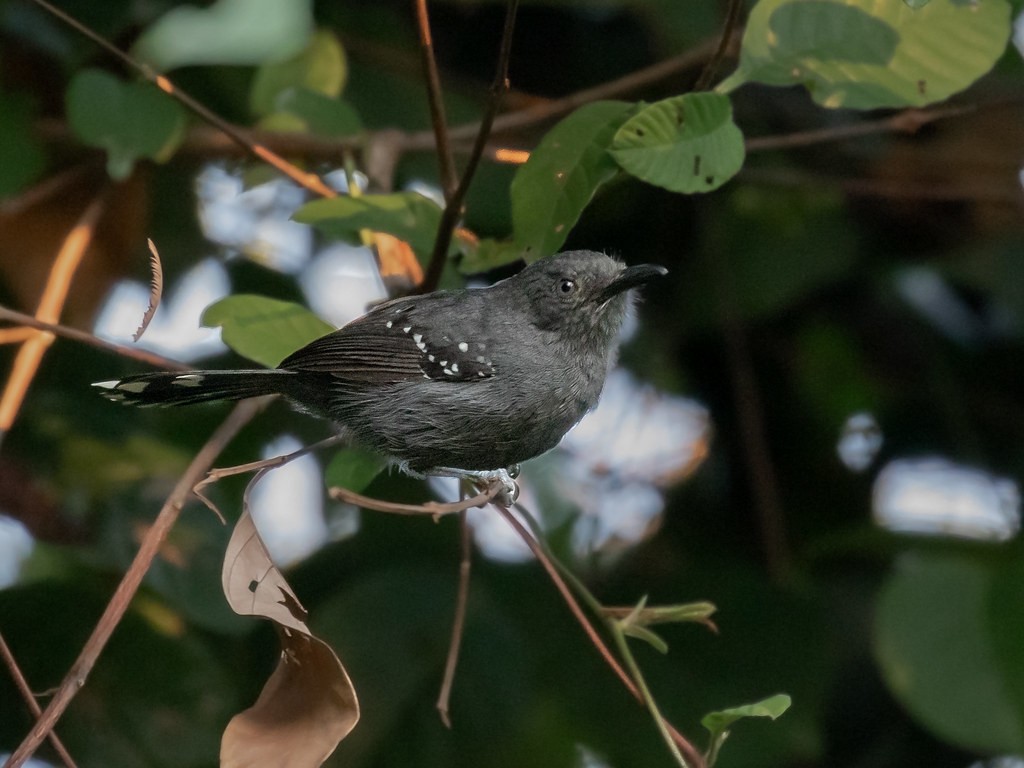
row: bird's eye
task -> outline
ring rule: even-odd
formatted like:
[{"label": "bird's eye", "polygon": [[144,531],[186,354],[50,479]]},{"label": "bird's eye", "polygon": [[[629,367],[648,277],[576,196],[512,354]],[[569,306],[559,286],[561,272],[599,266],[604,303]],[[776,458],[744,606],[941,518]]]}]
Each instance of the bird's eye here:
[{"label": "bird's eye", "polygon": [[576,282],[568,278],[564,278],[559,281],[557,288],[558,292],[563,295],[570,295],[576,290],[577,286]]}]

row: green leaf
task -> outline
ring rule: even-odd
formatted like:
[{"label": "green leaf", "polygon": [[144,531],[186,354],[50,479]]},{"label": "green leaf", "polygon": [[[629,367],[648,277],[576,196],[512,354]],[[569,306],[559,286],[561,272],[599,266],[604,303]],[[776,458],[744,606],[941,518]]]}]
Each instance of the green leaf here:
[{"label": "green leaf", "polygon": [[943,739],[974,751],[997,753],[1016,753],[1024,749],[1024,720],[1008,690],[1006,676],[999,663],[990,623],[990,597],[994,572],[987,562],[961,554],[916,552],[906,556],[879,595],[875,624],[874,651],[884,678],[891,691],[916,720]]},{"label": "green leaf", "polygon": [[349,448],[337,452],[332,458],[325,471],[325,482],[328,487],[341,487],[357,493],[362,492],[386,467],[388,462],[378,454],[361,448]]},{"label": "green leaf", "polygon": [[45,165],[45,156],[39,144],[35,141],[32,128],[32,110],[28,99],[12,94],[0,93],[0,168],[4,169],[0,176],[0,198],[14,194],[33,181],[42,173]]},{"label": "green leaf", "polygon": [[268,367],[274,367],[295,350],[335,329],[301,305],[260,296],[241,294],[227,297],[209,306],[203,313],[202,324],[208,327],[221,327],[223,341],[238,354]]},{"label": "green leaf", "polygon": [[760,701],[750,704],[709,713],[701,720],[702,724],[710,733],[710,743],[706,757],[706,762],[709,767],[714,766],[721,748],[729,734],[728,728],[739,719],[753,717],[768,717],[774,720],[780,716],[790,707],[791,699],[787,694],[777,694]]},{"label": "green leaf", "polygon": [[337,98],[343,90],[347,77],[347,64],[343,48],[335,35],[328,30],[316,30],[304,51],[284,61],[263,64],[257,71],[250,90],[250,108],[255,115],[264,115],[283,107],[276,102],[283,92],[293,89],[300,89],[328,97]]},{"label": "green leaf", "polygon": [[301,118],[310,133],[327,137],[343,137],[357,135],[363,131],[363,125],[359,115],[351,105],[336,98],[332,98],[303,88],[288,88],[279,94],[275,102],[276,114],[283,112]]},{"label": "green leaf", "polygon": [[665,655],[668,651],[669,647],[666,641],[656,633],[641,625],[635,624],[622,624],[622,632],[626,635],[646,642],[659,652]]},{"label": "green leaf", "polygon": [[770,717],[773,721],[787,711],[791,704],[791,697],[785,694],[776,694],[757,702],[726,709],[709,713],[702,718],[701,723],[714,736],[723,732],[739,719],[754,717]]},{"label": "green leaf", "polygon": [[545,136],[525,164],[519,168],[511,184],[512,212],[514,240],[529,261],[554,253],[558,250],[598,188],[616,175],[618,168],[606,152],[616,131],[635,109],[635,104],[617,101],[598,101],[580,108],[554,126]]},{"label": "green leaf", "polygon": [[192,65],[255,65],[270,61],[279,61],[297,55],[307,44],[313,31],[312,0],[218,0],[208,7],[178,6],[167,12],[142,34],[133,48],[133,55],[159,71]]},{"label": "green leaf", "polygon": [[974,2],[943,0],[880,3],[873,0],[760,0],[749,16],[742,43],[739,69],[718,87],[724,93],[748,81],[783,86],[803,83],[817,103],[830,108],[842,107],[864,109],[928,105],[963,90],[991,69],[1003,52],[1009,39],[1011,8],[1005,0]]},{"label": "green leaf", "polygon": [[434,240],[440,222],[441,210],[434,202],[423,196],[412,192],[382,195],[342,196],[331,199],[315,200],[301,207],[293,216],[296,221],[313,225],[330,236],[358,244],[358,234],[361,229],[386,232],[407,242],[421,259],[428,258],[433,248]]},{"label": "green leaf", "polygon": [[112,178],[123,179],[129,175],[136,160],[145,157],[159,160],[168,157],[182,137],[186,123],[184,112],[177,103],[154,86],[144,83],[125,83],[108,73],[94,69],[80,71],[72,80],[66,95],[68,120],[73,131],[85,144],[104,149],[107,153],[107,170]]},{"label": "green leaf", "polygon": [[727,96],[711,93],[691,93],[661,101],[646,107],[620,127],[614,138],[610,153],[622,168],[639,179],[674,192],[689,193],[712,191],[728,181],[742,166],[745,154],[743,136],[732,120],[732,108]]}]

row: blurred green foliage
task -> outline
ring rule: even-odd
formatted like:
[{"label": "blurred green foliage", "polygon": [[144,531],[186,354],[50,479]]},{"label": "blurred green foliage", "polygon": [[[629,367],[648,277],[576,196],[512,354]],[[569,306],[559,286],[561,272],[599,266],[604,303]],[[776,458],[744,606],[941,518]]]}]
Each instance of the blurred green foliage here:
[{"label": "blurred green foliage", "polygon": [[[704,402],[716,430],[704,462],[666,493],[666,512],[652,535],[605,557],[573,556],[569,501],[541,495],[554,521],[551,542],[606,604],[714,602],[717,635],[693,624],[659,627],[668,655],[635,642],[635,653],[667,718],[699,742],[702,717],[785,691],[794,703],[782,718],[737,722],[718,766],[789,766],[964,768],[978,757],[1023,750],[1022,543],[983,544],[888,534],[871,523],[871,480],[887,458],[935,453],[1012,478],[1024,477],[1024,368],[1021,364],[1024,278],[1020,180],[1024,143],[1019,95],[1024,74],[1018,51],[1006,47],[1011,7],[1000,0],[893,3],[862,27],[888,30],[866,42],[846,35],[871,2],[766,0],[750,15],[739,72],[727,81],[730,137],[799,134],[869,121],[876,115],[820,108],[929,104],[950,93],[979,108],[903,135],[885,130],[857,138],[754,153],[723,188],[689,198],[665,190],[663,147],[640,144],[658,187],[638,182],[606,152],[621,126],[689,90],[701,68],[682,70],[564,116],[502,133],[494,143],[537,151],[519,170],[486,161],[467,203],[466,224],[484,240],[461,240],[445,283],[494,268],[496,278],[526,249],[595,248],[670,267],[670,277],[645,292],[638,331],[621,356],[638,376]],[[434,708],[454,609],[458,550],[456,522],[363,515],[357,535],[327,544],[287,573],[317,632],[337,650],[360,694],[365,717],[329,765],[582,766],[586,754],[615,767],[671,764],[657,730],[599,659],[538,567],[475,558],[463,649],[452,701],[453,731],[442,728]],[[0,629],[36,692],[59,685],[181,468],[223,417],[223,408],[130,412],[98,400],[87,385],[139,366],[63,339],[51,349],[0,455],[0,512],[23,521],[38,541],[16,584],[0,591]],[[57,730],[81,765],[200,766],[215,765],[219,736],[231,715],[254,700],[275,662],[276,643],[269,626],[231,615],[219,590],[219,570],[228,530],[199,504],[188,506],[129,613]],[[337,156],[295,160],[312,172],[367,162],[361,138],[380,130],[422,131],[430,125],[409,2],[315,3],[311,29],[308,4],[261,3],[267,14],[245,13],[244,35],[203,59],[162,14],[180,4],[67,2],[62,7],[126,47],[140,37],[185,89],[230,121],[285,115],[292,130],[349,139]],[[30,182],[78,165],[105,147],[112,176],[140,178],[145,198],[134,211],[160,245],[168,286],[211,249],[197,222],[195,153],[235,169],[243,162],[206,146],[174,156],[180,117],[132,104],[161,94],[114,71],[117,63],[26,0],[0,3],[0,193],[15,203]],[[718,5],[645,0],[524,4],[514,40],[508,110],[596,85],[691,48],[721,28]],[[243,258],[226,260],[235,295],[206,312],[235,351],[269,366],[327,326],[294,302],[302,294],[294,278]],[[438,181],[434,157],[412,149],[395,157],[394,190],[371,186],[366,197],[309,202],[300,216],[353,243],[363,227],[389,229],[427,259],[440,208],[401,184]],[[450,123],[476,121],[487,98],[504,10],[497,2],[430,3]],[[89,193],[77,187],[34,220],[0,209],[0,302],[30,312],[49,263],[33,246]],[[326,469],[330,481],[407,503],[425,500],[428,486],[343,452]],[[275,404],[224,452],[218,466],[250,462],[282,430],[312,443],[326,427]],[[862,408],[875,414],[886,440],[882,453],[863,476],[843,468],[834,451],[845,417]],[[908,298],[904,278],[922,268],[945,286],[956,307],[957,334]],[[32,724],[8,674],[0,670],[0,754],[14,749]],[[125,275],[146,280],[146,249],[112,259],[94,252],[90,278],[103,288]],[[925,91],[876,59],[887,52],[910,69],[929,59],[930,45],[941,54]],[[237,510],[244,480],[234,477],[211,491],[229,517]],[[236,31],[238,4],[223,0],[205,9]],[[95,313],[99,294],[75,307],[79,318]],[[219,45],[226,28],[203,24]]]}]

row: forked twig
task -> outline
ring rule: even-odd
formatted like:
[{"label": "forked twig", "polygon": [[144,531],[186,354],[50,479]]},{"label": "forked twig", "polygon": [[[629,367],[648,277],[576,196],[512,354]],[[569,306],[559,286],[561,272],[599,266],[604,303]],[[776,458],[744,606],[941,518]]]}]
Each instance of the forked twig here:
[{"label": "forked twig", "polygon": [[347,441],[348,437],[342,434],[337,434],[303,447],[290,453],[231,467],[215,468],[208,471],[205,477],[195,484],[191,492],[220,519],[223,524],[225,518],[214,502],[205,495],[205,488],[225,478],[249,472],[265,473],[265,471],[282,466],[309,453]]},{"label": "forked twig", "polygon": [[426,293],[435,290],[440,282],[454,230],[460,216],[465,198],[489,138],[493,122],[500,108],[503,97],[509,87],[508,71],[518,0],[507,0],[507,7],[495,77],[488,102],[471,151],[457,188],[447,201],[440,220],[429,265],[419,291]]}]

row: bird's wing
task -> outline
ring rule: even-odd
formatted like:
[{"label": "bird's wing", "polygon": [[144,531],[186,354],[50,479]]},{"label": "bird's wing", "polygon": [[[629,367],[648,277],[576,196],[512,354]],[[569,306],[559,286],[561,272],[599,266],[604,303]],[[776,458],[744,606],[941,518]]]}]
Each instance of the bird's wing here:
[{"label": "bird's wing", "polygon": [[[453,381],[481,381],[494,375],[494,368],[484,346],[470,340],[458,339],[426,322],[419,299],[413,298],[385,304],[334,332],[315,340],[286,358],[280,365],[281,369],[331,374],[342,381],[380,383],[420,378]],[[451,317],[445,309],[438,307],[440,317]]]}]

